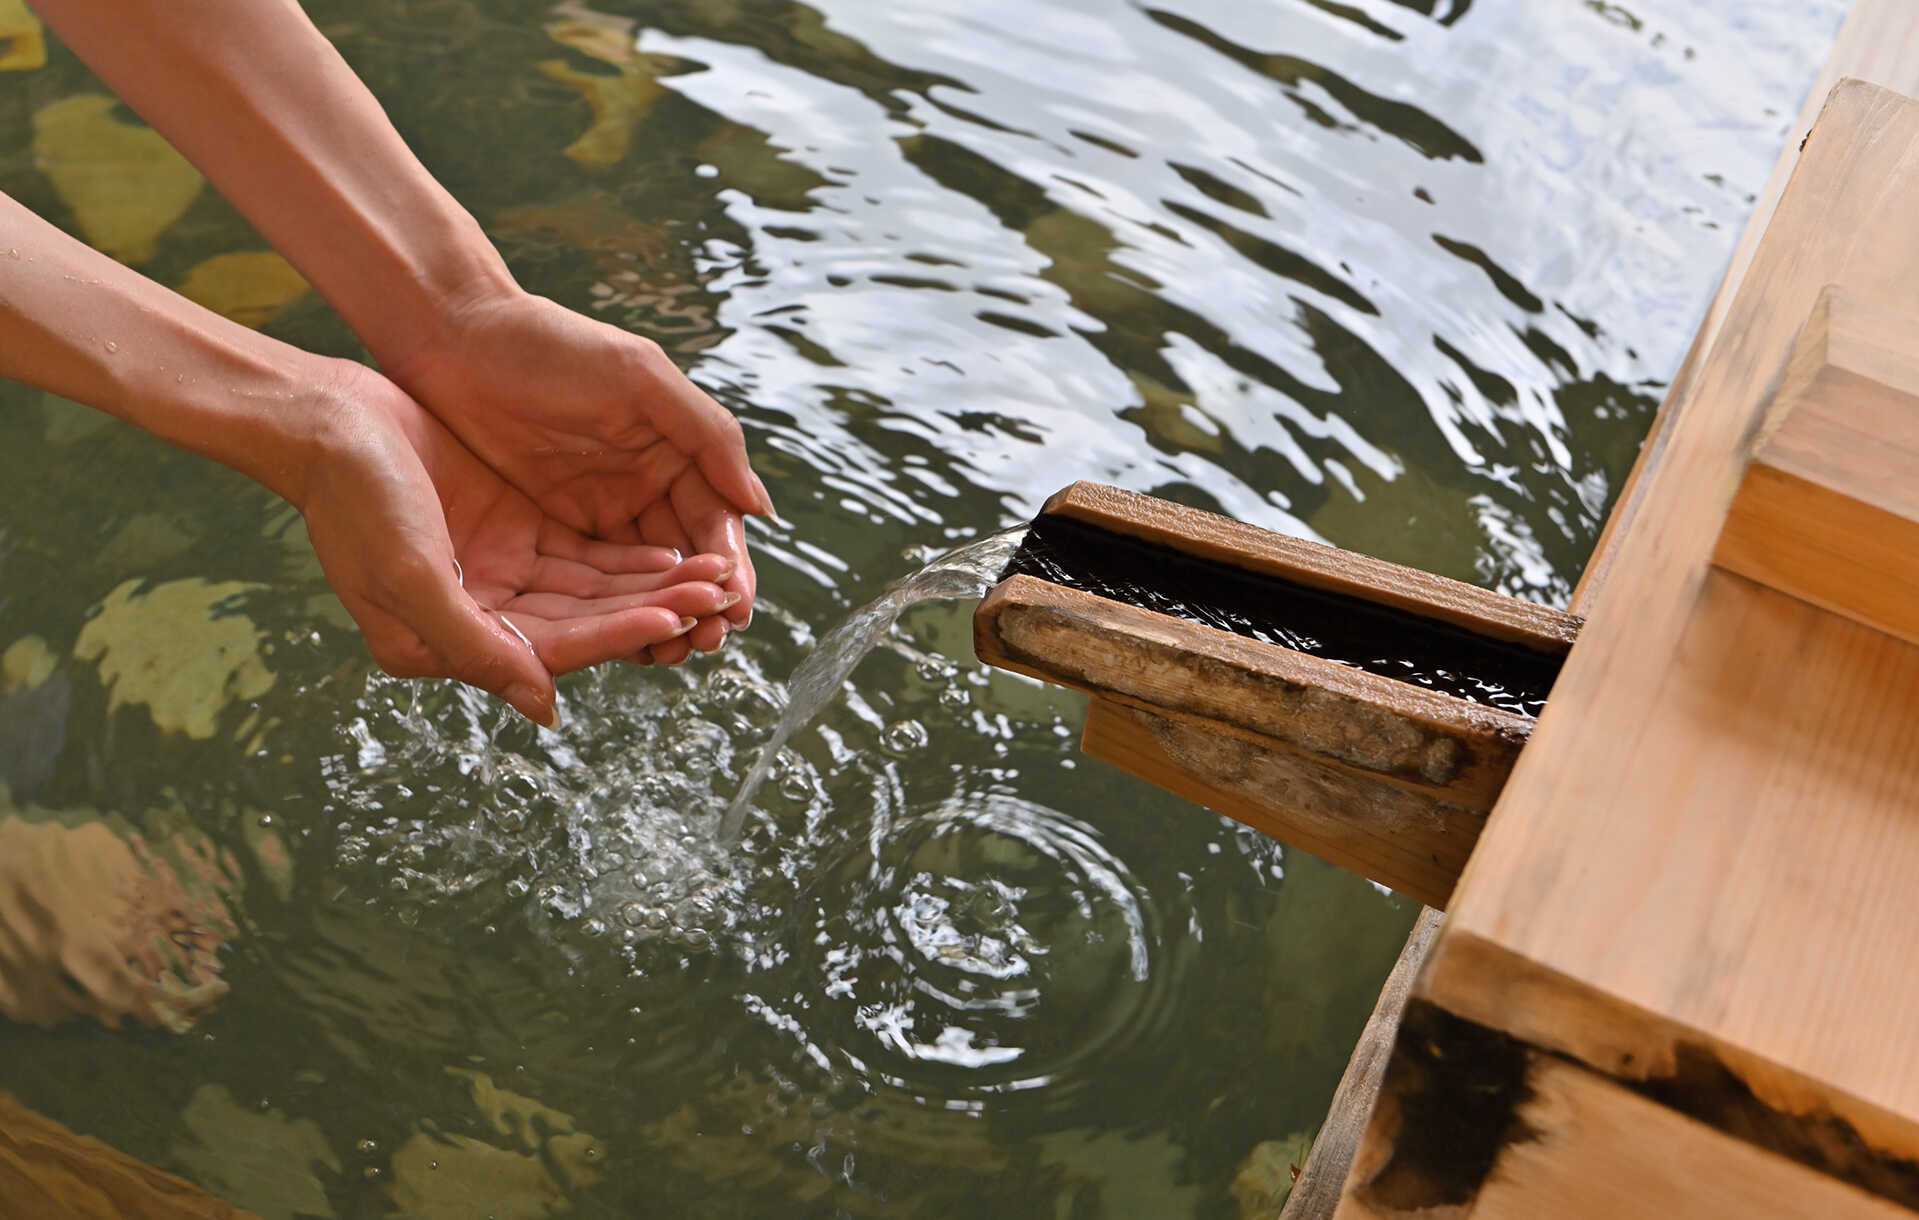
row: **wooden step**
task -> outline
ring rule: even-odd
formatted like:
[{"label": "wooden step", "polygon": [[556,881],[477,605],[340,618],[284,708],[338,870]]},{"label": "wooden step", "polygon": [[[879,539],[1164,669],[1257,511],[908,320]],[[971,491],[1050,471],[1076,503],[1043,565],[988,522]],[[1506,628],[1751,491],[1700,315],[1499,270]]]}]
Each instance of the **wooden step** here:
[{"label": "wooden step", "polygon": [[1764,421],[1713,556],[1718,566],[1910,642],[1919,642],[1919,319],[1874,307],[1850,291],[1829,285],[1799,336],[1784,379]]}]

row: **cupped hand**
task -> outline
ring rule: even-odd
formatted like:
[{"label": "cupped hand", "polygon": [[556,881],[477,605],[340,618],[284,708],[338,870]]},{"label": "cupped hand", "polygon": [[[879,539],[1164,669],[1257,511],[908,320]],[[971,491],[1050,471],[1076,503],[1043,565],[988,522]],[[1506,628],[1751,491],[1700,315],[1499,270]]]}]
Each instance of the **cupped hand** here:
[{"label": "cupped hand", "polygon": [[770,497],[748,463],[740,426],[733,416],[683,376],[656,344],[533,295],[514,292],[449,312],[417,346],[396,354],[381,353],[387,375],[450,429],[473,453],[550,517],[586,537],[614,544],[719,554],[733,567],[721,583],[740,598],[721,615],[709,615],[682,637],[635,651],[634,659],[677,664],[693,649],[718,649],[728,630],[750,622],[756,580],[744,538],[743,515],[772,511]]},{"label": "cupped hand", "polygon": [[551,515],[472,454],[438,421],[391,381],[364,366],[339,361],[334,368],[312,461],[297,501],[325,575],[362,631],[377,663],[394,676],[449,676],[494,693],[538,723],[554,722],[554,675],[673,643],[739,603],[741,595],[722,585],[737,581],[737,563],[729,552],[690,554],[693,535],[661,535],[663,542],[594,540]]}]

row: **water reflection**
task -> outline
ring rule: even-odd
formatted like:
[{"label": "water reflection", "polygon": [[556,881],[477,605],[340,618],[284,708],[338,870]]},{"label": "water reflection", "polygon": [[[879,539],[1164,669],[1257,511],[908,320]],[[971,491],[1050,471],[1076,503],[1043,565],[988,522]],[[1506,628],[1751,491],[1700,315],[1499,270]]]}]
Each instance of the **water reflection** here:
[{"label": "water reflection", "polygon": [[[244,482],[44,396],[0,387],[0,779],[35,826],[112,827],[113,855],[186,839],[221,871],[219,979],[232,989],[182,1038],[0,1026],[0,1084],[53,1116],[268,1214],[473,1214],[446,1182],[493,1175],[513,1208],[620,1215],[1233,1215],[1236,1199],[1272,1198],[1254,1150],[1301,1146],[1411,914],[1404,904],[1075,756],[1076,700],[972,665],[966,604],[914,607],[819,721],[777,750],[743,840],[717,834],[721,812],[780,721],[780,686],[831,623],[937,552],[1017,523],[1069,480],[1096,477],[1551,602],[1566,595],[1843,6],[1434,0],[832,3],[324,0],[314,13],[533,288],[658,339],[739,412],[787,518],[754,524],[763,598],[753,631],[685,671],[606,669],[565,684],[562,732],[539,732],[460,690],[380,680],[323,585],[293,515]],[[202,285],[259,242],[204,191],[128,255],[165,283]],[[0,187],[72,221],[29,149],[30,115],[98,88],[57,48],[43,68],[0,77],[16,137],[0,144]],[[275,334],[329,352],[354,345],[311,295],[280,294],[266,313]],[[246,1149],[272,1148],[283,1175],[247,1174]]]}]

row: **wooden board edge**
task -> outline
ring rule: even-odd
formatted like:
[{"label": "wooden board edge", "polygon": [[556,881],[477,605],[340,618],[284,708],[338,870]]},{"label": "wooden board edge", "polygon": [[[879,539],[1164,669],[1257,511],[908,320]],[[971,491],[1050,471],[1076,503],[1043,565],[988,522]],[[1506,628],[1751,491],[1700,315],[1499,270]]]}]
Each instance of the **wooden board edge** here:
[{"label": "wooden board edge", "polygon": [[[1919,580],[1912,568],[1919,551],[1919,522],[1882,510],[1776,467],[1756,463],[1749,467],[1714,550],[1713,564],[1727,571],[1909,643],[1919,644]],[[1833,549],[1834,538],[1847,539],[1843,551]]]},{"label": "wooden board edge", "polygon": [[1415,997],[1461,1019],[1576,1061],[1671,1108],[1774,1152],[1912,1207],[1919,1207],[1919,1123],[1559,973],[1451,924],[1442,933],[1415,988]]},{"label": "wooden board edge", "polygon": [[1048,500],[1041,514],[1068,517],[1111,532],[1170,547],[1182,552],[1312,588],[1356,597],[1550,655],[1564,655],[1576,638],[1581,620],[1564,612],[1409,567],[1252,526],[1227,517],[1104,484],[1084,481],[1069,485]]},{"label": "wooden board edge", "polygon": [[1380,992],[1376,1005],[1361,1033],[1307,1157],[1277,1220],[1330,1220],[1339,1205],[1345,1182],[1364,1139],[1395,1043],[1402,1013],[1442,921],[1441,912],[1429,907],[1421,912]]},{"label": "wooden board edge", "polygon": [[1800,1217],[1810,1220],[1910,1220],[1914,1213],[1888,1199],[1687,1116],[1578,1064],[1477,1028],[1416,999],[1408,1003],[1374,1110],[1335,1214],[1342,1220],[1430,1220],[1438,1216],[1491,1220],[1578,1220]]},{"label": "wooden board edge", "polygon": [[1082,740],[1082,752],[1272,837],[1434,908],[1446,904],[1484,823],[1484,812],[1453,805],[1406,785],[1216,722],[1142,709],[1096,695],[1090,700]]},{"label": "wooden board edge", "polygon": [[[975,655],[988,664],[1122,702],[1220,721],[1422,787],[1457,803],[1490,809],[1530,731],[1530,719],[1328,661],[1026,576],[1001,581],[984,598],[974,616]],[[1285,714],[1289,705],[1305,706],[1323,718],[1338,712],[1394,739],[1385,752],[1373,751],[1354,733],[1313,732]],[[1203,669],[1207,680],[1170,683],[1180,688],[1156,693],[1148,688],[1170,678],[1176,664]],[[1070,665],[1063,659],[1066,640],[1100,641],[1099,654]]]},{"label": "wooden board edge", "polygon": [[1569,601],[1568,612],[1581,618],[1589,615],[1609,574],[1621,539],[1628,533],[1651,481],[1647,476],[1661,464],[1682,403],[1690,399],[1694,384],[1719,336],[1722,327],[1800,159],[1806,139],[1840,89],[1849,85],[1881,88],[1848,74],[1867,53],[1863,48],[1878,41],[1873,25],[1896,19],[1905,0],[1858,0],[1852,7],[1817,78],[1808,89],[1798,117],[1737,242],[1726,271],[1705,312],[1634,461],[1623,482]]}]

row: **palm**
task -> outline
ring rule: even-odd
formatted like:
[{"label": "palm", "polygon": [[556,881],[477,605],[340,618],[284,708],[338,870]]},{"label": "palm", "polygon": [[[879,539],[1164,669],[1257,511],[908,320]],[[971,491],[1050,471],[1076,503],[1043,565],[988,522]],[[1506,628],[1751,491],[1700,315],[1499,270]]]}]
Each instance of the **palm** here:
[{"label": "palm", "polygon": [[[725,585],[741,598],[728,616],[735,625],[748,620],[756,582],[744,538],[742,513],[770,508],[746,461],[739,428],[731,416],[684,378],[652,344],[533,296],[521,296],[471,312],[461,320],[457,342],[432,346],[394,366],[393,378],[448,426],[488,466],[555,521],[595,540],[724,556],[733,570]],[[684,658],[689,647],[718,648],[728,625],[716,617],[673,644],[651,650],[651,658],[671,662]]]},{"label": "palm", "polygon": [[524,711],[541,712],[551,700],[551,676],[680,639],[687,621],[711,617],[732,603],[716,582],[732,576],[730,560],[712,553],[685,559],[665,548],[630,541],[594,541],[549,515],[473,455],[418,405],[379,375],[362,369],[350,375],[353,426],[336,449],[342,456],[316,472],[302,507],[321,565],[384,668],[397,675],[447,674],[505,695]]}]

